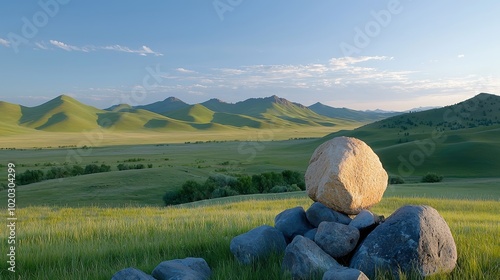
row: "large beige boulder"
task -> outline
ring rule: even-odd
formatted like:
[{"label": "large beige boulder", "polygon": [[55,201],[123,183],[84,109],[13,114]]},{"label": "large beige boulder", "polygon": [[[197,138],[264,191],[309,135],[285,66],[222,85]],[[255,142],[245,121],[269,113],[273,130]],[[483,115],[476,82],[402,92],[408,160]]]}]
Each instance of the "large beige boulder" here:
[{"label": "large beige boulder", "polygon": [[324,143],[317,148],[311,158],[305,177],[307,193],[312,200],[319,202],[334,210],[349,214],[358,214],[361,210],[366,209],[374,205],[380,201],[388,183],[388,176],[381,163],[378,157],[368,145],[359,139],[347,137],[338,137]]}]

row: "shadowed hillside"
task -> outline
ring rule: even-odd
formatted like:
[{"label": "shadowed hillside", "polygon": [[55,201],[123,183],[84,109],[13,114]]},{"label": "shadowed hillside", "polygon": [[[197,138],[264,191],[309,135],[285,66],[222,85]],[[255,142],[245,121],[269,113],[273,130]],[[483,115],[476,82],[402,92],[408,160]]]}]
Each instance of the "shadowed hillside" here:
[{"label": "shadowed hillside", "polygon": [[431,172],[438,172],[445,175],[462,176],[497,176],[500,169],[500,141],[500,96],[482,93],[473,98],[457,104],[427,111],[399,115],[366,125],[351,131],[341,131],[331,134],[309,145],[316,145],[328,139],[339,136],[346,136],[359,138],[373,147],[387,169],[393,174],[402,176],[421,175]]},{"label": "shadowed hillside", "polygon": [[385,119],[389,117],[401,114],[402,113],[392,113],[372,111],[359,111],[346,108],[336,108],[328,106],[319,102],[307,107],[318,114],[326,116],[333,118],[338,118],[345,119],[354,120],[362,122],[370,122],[376,120],[380,120]]}]

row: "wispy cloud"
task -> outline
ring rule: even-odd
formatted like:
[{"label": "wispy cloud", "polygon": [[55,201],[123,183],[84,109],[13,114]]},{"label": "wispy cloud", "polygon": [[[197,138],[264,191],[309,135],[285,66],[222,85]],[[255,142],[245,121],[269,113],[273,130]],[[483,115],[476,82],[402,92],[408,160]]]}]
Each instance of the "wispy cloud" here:
[{"label": "wispy cloud", "polygon": [[142,48],[140,49],[134,50],[128,47],[123,46],[119,45],[114,45],[112,46],[106,46],[98,48],[99,49],[115,51],[119,52],[132,53],[138,54],[142,56],[152,55],[159,56],[163,56],[163,54],[154,51],[150,48],[146,46],[142,46]]},{"label": "wispy cloud", "polygon": [[0,45],[4,46],[5,47],[10,47],[10,41],[6,40],[2,38],[0,38]]},{"label": "wispy cloud", "polygon": [[[71,45],[60,41],[54,40],[50,40],[50,45],[63,50],[68,51],[88,52],[92,52],[102,50],[137,54],[143,56],[151,55],[158,56],[163,56],[163,54],[158,52],[153,51],[150,47],[143,46],[139,49],[132,49],[128,47],[119,45],[103,46],[92,46],[94,45],[79,46]],[[40,49],[45,50],[49,49],[45,42],[38,42],[34,44]]]},{"label": "wispy cloud", "polygon": [[460,54],[456,57],[460,59],[465,57],[465,55],[464,54]]},{"label": "wispy cloud", "polygon": [[330,65],[334,67],[335,70],[345,69],[350,67],[353,65],[373,60],[378,61],[388,60],[392,60],[393,58],[392,57],[382,56],[361,56],[359,57],[349,57],[333,58],[329,60]]},{"label": "wispy cloud", "polygon": [[[261,97],[276,94],[308,105],[320,100],[332,100],[328,105],[349,107],[357,109],[398,109],[405,110],[413,107],[433,105],[447,105],[464,99],[480,92],[500,92],[500,77],[494,76],[489,77],[470,75],[442,76],[435,78],[428,73],[403,68],[395,71],[397,60],[387,56],[372,56],[370,57],[356,57],[334,58],[321,63],[301,64],[266,65],[259,64],[228,68],[215,68],[190,70],[186,68],[175,68],[163,71],[158,85],[148,90],[148,95],[162,98],[167,94],[175,96],[181,94],[217,97],[232,102],[242,100],[250,96]],[[101,89],[82,90],[82,94],[104,94],[108,91]],[[117,88],[113,94],[131,94],[131,87]]]},{"label": "wispy cloud", "polygon": [[43,50],[47,50],[50,48],[44,43],[46,42],[36,42],[35,45],[38,49]]},{"label": "wispy cloud", "polygon": [[50,44],[58,48],[68,51],[82,51],[82,49],[78,47],[70,45],[67,44],[59,41],[53,40],[49,40]]},{"label": "wispy cloud", "polygon": [[177,72],[191,74],[196,73],[196,71],[190,70],[183,68],[177,68],[176,70]]}]

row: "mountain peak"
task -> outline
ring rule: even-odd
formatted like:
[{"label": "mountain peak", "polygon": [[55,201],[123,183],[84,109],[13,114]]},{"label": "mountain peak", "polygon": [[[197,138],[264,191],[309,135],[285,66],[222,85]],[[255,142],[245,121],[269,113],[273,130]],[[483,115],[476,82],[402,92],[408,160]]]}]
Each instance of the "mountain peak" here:
[{"label": "mountain peak", "polygon": [[163,101],[168,102],[183,102],[182,100],[176,97],[175,97],[172,96],[167,98]]},{"label": "mountain peak", "polygon": [[268,101],[274,103],[285,105],[290,105],[293,103],[284,98],[280,98],[280,97],[276,95],[272,95],[272,96],[265,98],[263,98],[263,100]]},{"label": "mountain peak", "polygon": [[208,102],[213,103],[221,103],[228,104],[228,103],[220,99],[216,98],[213,98],[203,103],[210,103]]},{"label": "mountain peak", "polygon": [[75,102],[80,102],[78,101],[74,98],[68,95],[63,94],[61,95],[60,95],[50,101],[58,101]]}]

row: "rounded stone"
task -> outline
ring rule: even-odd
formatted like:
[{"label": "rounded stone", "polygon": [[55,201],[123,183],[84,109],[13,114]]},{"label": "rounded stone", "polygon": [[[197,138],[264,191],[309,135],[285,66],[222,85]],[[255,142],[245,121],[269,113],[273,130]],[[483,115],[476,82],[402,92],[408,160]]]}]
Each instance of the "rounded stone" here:
[{"label": "rounded stone", "polygon": [[321,203],[334,210],[348,214],[358,214],[362,209],[367,209],[376,204],[380,201],[387,186],[388,182],[388,175],[378,157],[368,145],[359,139],[347,137],[337,137],[322,144],[316,149],[311,158],[305,176],[306,187],[309,197],[313,200]]}]

